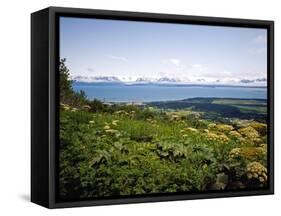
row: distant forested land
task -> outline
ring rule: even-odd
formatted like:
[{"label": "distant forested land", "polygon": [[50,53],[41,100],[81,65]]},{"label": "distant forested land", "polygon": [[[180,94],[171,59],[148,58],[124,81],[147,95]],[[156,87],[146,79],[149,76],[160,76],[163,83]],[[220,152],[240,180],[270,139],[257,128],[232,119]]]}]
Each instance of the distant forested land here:
[{"label": "distant forested land", "polygon": [[151,102],[146,104],[161,109],[174,109],[172,110],[188,109],[194,111],[198,111],[204,113],[202,117],[208,119],[216,120],[220,120],[223,118],[232,118],[249,119],[253,119],[262,122],[267,122],[267,99],[246,99],[224,98],[192,98],[188,99],[173,101],[169,101]]}]

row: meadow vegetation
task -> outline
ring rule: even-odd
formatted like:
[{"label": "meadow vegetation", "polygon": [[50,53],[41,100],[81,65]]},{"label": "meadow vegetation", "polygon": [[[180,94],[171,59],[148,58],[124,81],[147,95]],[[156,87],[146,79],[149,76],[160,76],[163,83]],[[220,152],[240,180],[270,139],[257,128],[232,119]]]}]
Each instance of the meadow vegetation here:
[{"label": "meadow vegetation", "polygon": [[179,193],[226,190],[240,190],[252,188],[262,188],[268,185],[267,166],[267,124],[257,119],[250,119],[228,118],[227,123],[218,119],[204,118],[205,112],[181,108],[163,108],[153,104],[141,106],[122,104],[107,105],[97,100],[88,100],[83,92],[75,93],[72,89],[68,71],[63,60],[60,80],[64,89],[61,90],[60,119],[59,168],[59,194],[61,198],[66,200],[77,199],[167,193]]}]

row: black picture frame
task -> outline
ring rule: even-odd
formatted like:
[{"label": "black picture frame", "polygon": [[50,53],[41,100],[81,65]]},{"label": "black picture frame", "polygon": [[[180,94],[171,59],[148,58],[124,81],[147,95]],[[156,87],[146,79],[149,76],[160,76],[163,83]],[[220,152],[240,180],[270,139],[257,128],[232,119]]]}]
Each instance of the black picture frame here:
[{"label": "black picture frame", "polygon": [[[274,194],[274,89],[274,21],[238,19],[194,16],[163,14],[131,12],[102,10],[85,9],[54,7],[50,7],[45,9],[32,13],[31,18],[31,201],[48,208],[56,208],[86,206],[117,204],[151,202],[213,198]],[[57,70],[59,62],[59,42],[58,38],[59,30],[59,24],[58,19],[60,16],[81,17],[124,20],[128,20],[148,22],[154,22],[175,23],[220,26],[245,27],[252,28],[266,28],[268,33],[267,55],[268,91],[268,159],[269,186],[265,189],[255,190],[237,191],[210,192],[193,194],[151,195],[137,197],[117,198],[108,198],[96,200],[80,200],[68,202],[62,202],[56,197],[57,187],[57,177],[58,149],[57,145],[58,137],[58,125],[59,114],[58,109],[59,103],[58,90],[58,75]]]}]

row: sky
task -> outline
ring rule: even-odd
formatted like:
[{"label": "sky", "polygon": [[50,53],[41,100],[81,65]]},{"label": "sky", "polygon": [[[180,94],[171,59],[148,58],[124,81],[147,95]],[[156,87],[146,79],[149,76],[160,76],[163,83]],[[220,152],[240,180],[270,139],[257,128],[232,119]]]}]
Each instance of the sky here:
[{"label": "sky", "polygon": [[146,22],[111,20],[87,18],[80,18],[60,17],[60,58],[67,58],[66,63],[69,69],[72,77],[81,76],[91,77],[100,76],[115,76],[122,80],[133,81],[140,77],[153,78],[158,78],[165,77],[177,79],[187,82],[194,82],[198,81],[227,83],[233,81],[262,79],[267,77],[267,29],[210,26],[202,25],[171,24],[165,23]]}]

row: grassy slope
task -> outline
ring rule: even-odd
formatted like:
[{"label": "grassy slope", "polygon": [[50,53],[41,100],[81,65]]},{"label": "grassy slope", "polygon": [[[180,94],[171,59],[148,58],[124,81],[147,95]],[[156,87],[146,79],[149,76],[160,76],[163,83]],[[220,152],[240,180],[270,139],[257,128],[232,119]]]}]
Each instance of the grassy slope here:
[{"label": "grassy slope", "polygon": [[[137,112],[131,111],[117,111],[113,113],[93,113],[85,111],[67,109],[69,110],[61,110],[60,138],[61,142],[60,159],[60,195],[65,199],[110,196],[191,191],[197,191],[238,188],[253,186],[258,187],[264,185],[256,180],[249,185],[249,180],[244,180],[246,173],[246,166],[251,162],[257,161],[266,167],[266,159],[265,154],[255,153],[257,146],[266,142],[266,137],[258,133],[258,140],[233,137],[226,131],[211,126],[212,121],[202,119],[200,113],[183,110],[161,113],[156,109],[150,111],[149,117],[144,117],[142,109]],[[241,148],[250,148],[250,157],[239,156],[234,158],[230,157],[230,152],[235,148]],[[236,126],[232,130],[237,132],[241,126]]]}]

